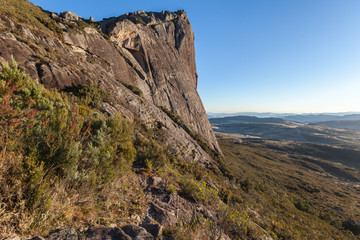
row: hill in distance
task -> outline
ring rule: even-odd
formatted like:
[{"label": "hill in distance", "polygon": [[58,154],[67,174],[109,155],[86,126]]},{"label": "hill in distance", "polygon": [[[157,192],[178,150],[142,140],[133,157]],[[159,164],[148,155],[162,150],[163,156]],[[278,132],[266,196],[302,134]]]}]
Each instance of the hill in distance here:
[{"label": "hill in distance", "polygon": [[360,120],[360,113],[356,112],[350,112],[328,113],[313,113],[309,114],[305,113],[303,114],[281,113],[274,113],[268,112],[264,113],[252,112],[227,113],[214,113],[208,112],[207,114],[209,119],[214,118],[221,118],[239,116],[249,116],[261,118],[280,118],[294,121],[311,123],[329,121],[352,120]]},{"label": "hill in distance", "polygon": [[[262,220],[270,216],[275,216],[291,227],[276,235],[283,239],[310,239],[314,237],[303,233],[302,237],[296,237],[288,231],[297,229],[293,220],[299,217],[313,223],[313,230],[326,222],[343,232],[351,232],[356,235],[360,233],[359,228],[360,216],[358,199],[360,192],[360,141],[359,120],[320,121],[327,119],[338,119],[357,118],[357,115],[334,116],[321,114],[317,115],[294,116],[298,120],[300,116],[304,122],[288,120],[284,118],[259,118],[252,116],[235,116],[209,119],[216,132],[220,145],[227,160],[225,164],[233,174],[243,173],[241,182],[244,189],[253,188],[253,190],[248,190],[247,201],[254,202],[255,208],[261,212]],[[293,199],[296,209],[308,213],[304,218],[297,214],[293,215],[290,207],[285,207],[287,199]],[[329,229],[331,232],[329,237],[322,236],[318,239],[358,239],[350,236],[334,237],[338,234]],[[310,123],[306,122],[315,120],[320,122]],[[258,190],[265,186],[265,190]]]}]

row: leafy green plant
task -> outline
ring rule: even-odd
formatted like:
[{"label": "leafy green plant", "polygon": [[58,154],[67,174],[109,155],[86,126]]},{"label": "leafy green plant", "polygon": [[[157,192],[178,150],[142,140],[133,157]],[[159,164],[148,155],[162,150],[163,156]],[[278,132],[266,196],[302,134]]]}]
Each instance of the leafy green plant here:
[{"label": "leafy green plant", "polygon": [[154,140],[152,139],[148,140],[142,136],[138,136],[135,141],[134,144],[137,152],[136,161],[135,163],[143,166],[144,167],[148,169],[157,168],[164,166],[167,161],[167,158],[163,148]]},{"label": "leafy green plant", "polygon": [[216,190],[210,187],[209,187],[207,183],[203,181],[197,182],[191,179],[186,178],[181,181],[180,182],[181,191],[180,194],[181,195],[189,199],[191,199],[197,202],[200,202],[206,205],[217,205],[220,199]]},{"label": "leafy green plant", "polygon": [[301,199],[297,199],[294,204],[295,207],[301,211],[308,212],[310,212],[311,208],[311,206],[307,203],[305,202]]}]

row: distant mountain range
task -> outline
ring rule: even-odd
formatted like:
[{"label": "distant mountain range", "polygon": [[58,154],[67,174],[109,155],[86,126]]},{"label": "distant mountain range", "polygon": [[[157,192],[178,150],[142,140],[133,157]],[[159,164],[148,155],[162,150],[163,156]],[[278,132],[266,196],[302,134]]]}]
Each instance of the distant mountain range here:
[{"label": "distant mountain range", "polygon": [[280,123],[285,124],[290,121],[285,119],[279,118],[269,117],[271,118],[262,118],[251,116],[228,116],[230,117],[216,118],[211,118],[210,121],[213,124],[228,124],[247,123]]},{"label": "distant mountain range", "polygon": [[300,122],[315,123],[325,122],[332,121],[347,121],[351,120],[352,121],[356,120],[360,120],[360,114],[343,115],[343,116],[336,115],[320,114],[310,114],[308,115],[300,115],[288,116],[284,116],[283,119]]},{"label": "distant mountain range", "polygon": [[319,124],[327,126],[332,128],[336,128],[349,129],[356,130],[360,131],[360,120],[340,120],[338,121],[332,121],[320,122]]},{"label": "distant mountain range", "polygon": [[249,119],[243,118],[238,118],[237,120],[239,121],[249,120],[251,122],[258,122],[262,120],[251,118],[252,117],[261,118],[267,122],[269,121],[274,122],[275,120],[271,118],[283,119],[293,121],[307,123],[315,123],[333,121],[353,121],[360,120],[360,112],[331,113],[311,114],[305,114],[277,113],[273,113],[269,112],[265,113],[247,112],[242,112],[238,113],[208,113],[208,119],[219,118],[226,118],[230,121],[236,120],[234,117],[250,117]]},{"label": "distant mountain range", "polygon": [[286,116],[295,115],[297,114],[285,113],[276,113],[266,112],[262,113],[254,112],[247,112],[229,113],[216,113],[208,112],[207,114],[209,119],[212,118],[233,117],[231,116],[250,116],[262,118],[270,118],[272,117],[281,118]]},{"label": "distant mountain range", "polygon": [[[341,116],[335,116],[323,114],[321,115],[300,115],[291,116],[292,120],[281,118],[261,118],[250,116],[235,116],[209,119],[215,131],[218,132],[234,134],[239,134],[246,138],[261,138],[266,139],[289,140],[320,144],[327,144],[341,146],[351,146],[360,147],[360,120],[353,120],[359,118],[360,118],[360,114],[356,114]],[[324,121],[327,119],[334,119],[335,118],[344,120]],[[353,119],[351,120],[345,120],[346,119]]]}]

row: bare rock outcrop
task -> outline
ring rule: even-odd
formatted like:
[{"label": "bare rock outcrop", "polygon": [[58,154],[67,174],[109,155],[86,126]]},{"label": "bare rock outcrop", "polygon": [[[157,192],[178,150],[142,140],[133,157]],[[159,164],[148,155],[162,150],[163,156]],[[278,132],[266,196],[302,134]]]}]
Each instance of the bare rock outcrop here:
[{"label": "bare rock outcrop", "polygon": [[166,12],[156,13],[139,11],[131,14],[124,15],[101,24],[103,29],[117,45],[118,48],[121,48],[125,59],[133,65],[140,72],[143,79],[139,79],[135,82],[138,87],[144,91],[144,96],[156,106],[162,106],[176,113],[193,132],[201,135],[210,144],[210,148],[216,151],[220,151],[208,121],[200,98],[196,90],[197,86],[197,77],[195,59],[194,34],[185,11],[179,11],[175,13]]},{"label": "bare rock outcrop", "polygon": [[[45,87],[63,90],[78,86],[97,84],[111,93],[116,101],[112,105],[104,104],[104,111],[114,115],[118,110],[130,119],[139,118],[150,127],[155,123],[161,123],[164,127],[168,146],[184,160],[202,162],[206,166],[212,161],[212,157],[199,142],[199,138],[212,151],[211,155],[222,154],[218,145],[197,90],[197,77],[195,61],[194,36],[188,17],[184,11],[172,12],[149,13],[142,11],[129,13],[116,18],[111,18],[98,23],[98,28],[85,23],[81,18],[70,12],[64,12],[59,16],[54,13],[48,12],[49,16],[56,20],[59,27],[63,31],[60,37],[56,34],[34,33],[25,26],[20,26],[8,19],[0,18],[0,23],[6,27],[6,31],[0,31],[0,61],[10,61],[13,56],[31,77],[40,81]],[[124,83],[136,86],[142,92],[141,97],[129,90]],[[180,117],[181,125],[169,116],[169,112]]]},{"label": "bare rock outcrop", "polygon": [[77,21],[83,19],[74,13],[70,11],[66,11],[61,13],[60,12],[60,17],[64,19],[66,21]]}]

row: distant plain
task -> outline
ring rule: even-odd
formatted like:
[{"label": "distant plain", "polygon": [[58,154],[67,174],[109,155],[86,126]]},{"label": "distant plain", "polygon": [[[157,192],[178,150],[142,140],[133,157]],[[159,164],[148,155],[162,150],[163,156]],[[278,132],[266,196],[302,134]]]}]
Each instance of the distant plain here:
[{"label": "distant plain", "polygon": [[[273,231],[285,239],[290,238],[297,235],[311,239],[311,234],[307,236],[307,231],[317,232],[314,236],[328,238],[323,234],[325,227],[331,236],[337,239],[353,239],[346,221],[353,219],[359,222],[360,217],[360,132],[358,128],[360,121],[356,120],[348,120],[317,122],[305,122],[295,121],[279,118],[259,118],[251,116],[231,116],[233,117],[213,118],[209,119],[212,125],[225,156],[227,166],[240,182],[249,181],[255,190],[250,190],[243,196],[262,217],[259,223],[263,226],[276,219],[272,224]],[[266,190],[259,190],[260,186]]]}]

